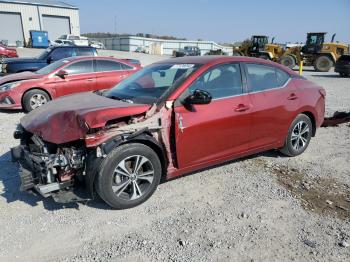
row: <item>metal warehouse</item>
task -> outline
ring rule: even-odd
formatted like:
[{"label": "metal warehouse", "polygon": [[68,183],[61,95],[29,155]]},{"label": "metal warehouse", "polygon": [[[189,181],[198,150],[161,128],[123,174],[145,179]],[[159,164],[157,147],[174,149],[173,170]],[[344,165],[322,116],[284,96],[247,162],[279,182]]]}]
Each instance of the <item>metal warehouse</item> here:
[{"label": "metal warehouse", "polygon": [[42,31],[47,31],[49,39],[53,41],[59,37],[59,36],[69,34],[80,35],[79,14],[79,9],[76,7],[60,1],[42,0],[11,0],[13,1],[0,0],[0,41],[3,41],[9,45],[14,46],[14,45],[21,46],[28,44],[31,30]]},{"label": "metal warehouse", "polygon": [[121,37],[107,38],[100,38],[96,39],[104,44],[107,49],[123,51],[135,51],[138,47],[142,46],[150,48],[150,53],[154,54],[163,55],[172,55],[174,50],[178,50],[187,46],[196,46],[200,48],[202,55],[211,50],[216,50],[220,49],[227,53],[231,55],[232,53],[232,47],[228,47],[220,45],[212,41],[200,41],[192,40],[194,41],[182,40],[173,40],[157,39],[140,37],[132,36],[119,36]]}]

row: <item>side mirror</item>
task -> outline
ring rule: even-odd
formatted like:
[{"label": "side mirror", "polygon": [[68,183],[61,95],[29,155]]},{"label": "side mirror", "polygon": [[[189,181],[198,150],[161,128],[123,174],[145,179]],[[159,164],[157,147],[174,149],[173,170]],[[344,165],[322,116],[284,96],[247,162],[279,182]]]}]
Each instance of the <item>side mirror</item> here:
[{"label": "side mirror", "polygon": [[207,92],[203,90],[196,89],[192,94],[185,98],[185,100],[184,100],[186,104],[207,104],[211,103],[212,99],[212,97],[209,92]]},{"label": "side mirror", "polygon": [[68,72],[64,70],[59,70],[56,74],[56,76],[61,77],[59,78],[65,79],[68,74]]}]

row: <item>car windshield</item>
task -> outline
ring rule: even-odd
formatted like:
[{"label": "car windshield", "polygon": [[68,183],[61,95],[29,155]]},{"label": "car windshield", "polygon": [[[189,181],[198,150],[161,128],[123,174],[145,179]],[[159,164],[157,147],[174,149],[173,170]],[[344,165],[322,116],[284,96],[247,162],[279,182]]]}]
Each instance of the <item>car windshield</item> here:
[{"label": "car windshield", "polygon": [[188,76],[197,70],[201,66],[198,64],[154,64],[139,71],[104,94],[108,98],[121,100],[133,103],[150,104],[158,103],[164,97],[174,88],[178,87]]},{"label": "car windshield", "polygon": [[48,65],[49,66],[44,67],[34,73],[38,74],[43,75],[44,75],[48,74],[57,69],[65,64],[69,63],[70,62],[66,59],[62,59],[60,60],[55,62]]},{"label": "car windshield", "polygon": [[42,59],[46,59],[51,50],[52,49],[48,48],[38,56],[37,59],[44,60]]}]

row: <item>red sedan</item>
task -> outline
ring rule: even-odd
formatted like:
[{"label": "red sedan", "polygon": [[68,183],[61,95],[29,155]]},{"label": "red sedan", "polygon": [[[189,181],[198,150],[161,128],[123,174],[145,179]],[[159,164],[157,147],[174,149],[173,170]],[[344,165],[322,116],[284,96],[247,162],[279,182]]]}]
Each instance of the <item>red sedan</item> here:
[{"label": "red sedan", "polygon": [[312,137],[316,135],[316,129],[323,123],[325,108],[325,92],[323,88],[298,75],[286,67],[262,59],[242,57],[218,57],[208,56],[177,58],[164,61],[146,67],[108,91],[100,94],[87,93],[65,97],[52,102],[22,118],[20,127],[14,134],[16,138],[21,139],[21,145],[12,149],[13,160],[21,162],[22,190],[35,189],[45,197],[54,196],[55,201],[82,200],[72,191],[80,184],[76,181],[85,180],[86,189],[92,199],[96,191],[105,202],[114,208],[121,209],[133,207],[147,200],[155,191],[161,179],[167,180],[184,174],[233,159],[276,148],[288,156],[297,156],[306,150]]},{"label": "red sedan", "polygon": [[13,58],[18,57],[17,52],[15,48],[11,48],[4,45],[0,43],[0,64],[3,58]]},{"label": "red sedan", "polygon": [[72,57],[57,61],[35,72],[26,72],[5,76],[0,79],[0,109],[23,109],[28,112],[41,106],[51,100],[66,95],[76,93],[106,89],[110,88],[137,71],[141,68],[139,64],[131,63],[126,60],[122,60],[109,57]]}]

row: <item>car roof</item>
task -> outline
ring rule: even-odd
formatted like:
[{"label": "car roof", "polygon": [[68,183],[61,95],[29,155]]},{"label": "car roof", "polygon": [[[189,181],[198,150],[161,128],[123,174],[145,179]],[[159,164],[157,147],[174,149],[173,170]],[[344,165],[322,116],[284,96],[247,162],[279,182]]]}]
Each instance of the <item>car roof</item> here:
[{"label": "car roof", "polygon": [[86,60],[90,59],[105,60],[113,60],[123,62],[125,62],[125,60],[116,58],[115,57],[107,56],[75,56],[71,57],[63,58],[62,60],[72,61]]},{"label": "car roof", "polygon": [[256,63],[270,65],[281,69],[291,74],[296,74],[294,71],[284,66],[274,62],[267,60],[259,58],[248,57],[244,56],[233,56],[207,55],[205,56],[189,56],[173,58],[168,59],[157,62],[157,64],[203,64],[201,65],[210,64],[218,64],[228,62],[239,62]]},{"label": "car roof", "polygon": [[[49,47],[49,49],[54,50],[52,49],[65,48],[74,48],[85,49],[89,48],[90,49],[95,49],[94,47],[88,46],[81,46],[71,45],[69,46],[57,46]],[[63,39],[57,39],[60,40],[65,40]],[[70,41],[72,40],[67,40]]]}]

